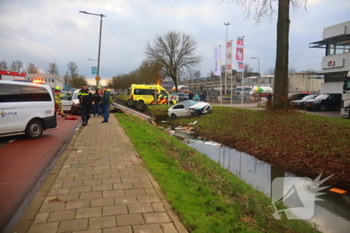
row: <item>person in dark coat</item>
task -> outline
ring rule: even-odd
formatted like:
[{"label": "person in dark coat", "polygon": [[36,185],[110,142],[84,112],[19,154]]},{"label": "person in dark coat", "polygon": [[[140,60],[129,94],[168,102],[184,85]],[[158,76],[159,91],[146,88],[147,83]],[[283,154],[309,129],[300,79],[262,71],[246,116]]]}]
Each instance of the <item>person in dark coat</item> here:
[{"label": "person in dark coat", "polygon": [[92,104],[92,94],[90,90],[88,89],[86,84],[83,84],[82,89],[79,91],[78,96],[81,106],[82,124],[84,126],[86,126],[90,117],[90,113]]},{"label": "person in dark coat", "polygon": [[189,100],[193,100],[194,95],[193,94],[191,90],[189,93]]},{"label": "person in dark coat", "polygon": [[101,105],[102,98],[99,92],[99,89],[96,89],[95,93],[93,95],[93,104],[94,102],[93,109],[93,114],[95,118],[96,114],[99,116],[101,115],[100,107]]}]

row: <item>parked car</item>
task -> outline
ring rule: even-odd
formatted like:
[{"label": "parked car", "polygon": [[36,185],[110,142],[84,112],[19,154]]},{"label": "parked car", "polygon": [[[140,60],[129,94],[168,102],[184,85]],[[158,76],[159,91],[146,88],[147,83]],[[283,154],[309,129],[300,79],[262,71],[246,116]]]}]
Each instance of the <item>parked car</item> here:
[{"label": "parked car", "polygon": [[322,94],[311,100],[307,100],[305,103],[305,108],[310,111],[314,110],[318,110],[322,111],[329,110],[327,109],[333,110],[341,107],[341,98],[342,98],[341,94]]},{"label": "parked car", "polygon": [[72,104],[73,102],[72,98],[69,98],[65,95],[63,95],[61,100],[62,104],[63,111],[71,111]]},{"label": "parked car", "polygon": [[296,100],[300,100],[306,96],[310,94],[304,93],[296,93],[294,94],[288,94],[288,102]]},{"label": "parked car", "polygon": [[51,130],[56,129],[57,123],[54,98],[53,94],[50,88],[50,86],[46,85],[22,82],[0,80],[0,137],[26,134],[29,138],[34,139],[41,137],[44,130]]},{"label": "parked car", "polygon": [[186,93],[178,92],[180,93],[172,93],[172,95],[178,95],[179,97],[179,102],[183,102],[184,101],[189,100],[189,95]]},{"label": "parked car", "polygon": [[307,100],[311,100],[316,98],[318,95],[319,94],[315,94],[311,95],[308,95],[304,97],[300,100],[294,100],[290,102],[290,106],[293,108],[298,109],[305,109],[305,103]]},{"label": "parked car", "polygon": [[71,107],[71,112],[74,116],[75,115],[79,113],[81,113],[81,104],[80,104],[78,96],[79,90],[75,90],[73,93]]},{"label": "parked car", "polygon": [[176,104],[168,109],[168,116],[174,119],[175,119],[179,117],[183,117],[196,116],[211,113],[212,111],[212,107],[209,103],[203,102],[199,102],[191,100],[187,100]]}]

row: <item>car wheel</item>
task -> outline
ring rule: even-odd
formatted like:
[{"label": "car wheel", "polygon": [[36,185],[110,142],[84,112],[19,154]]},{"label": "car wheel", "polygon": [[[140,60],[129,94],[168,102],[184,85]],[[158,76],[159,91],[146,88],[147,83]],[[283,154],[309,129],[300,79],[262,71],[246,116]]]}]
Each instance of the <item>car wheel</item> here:
[{"label": "car wheel", "polygon": [[134,105],[134,101],[132,99],[128,99],[130,100],[126,100],[128,101],[126,102],[129,107],[132,107]]},{"label": "car wheel", "polygon": [[177,117],[173,112],[171,115],[172,120],[173,119],[177,119]]},{"label": "car wheel", "polygon": [[326,110],[326,106],[323,104],[322,103],[319,107],[320,112],[321,111],[325,111]]},{"label": "car wheel", "polygon": [[144,104],[142,102],[139,102],[135,103],[135,108],[140,111],[142,111],[144,107]]},{"label": "car wheel", "polygon": [[26,128],[26,134],[29,138],[34,139],[41,137],[41,136],[43,132],[43,125],[41,121],[36,119],[29,122]]}]

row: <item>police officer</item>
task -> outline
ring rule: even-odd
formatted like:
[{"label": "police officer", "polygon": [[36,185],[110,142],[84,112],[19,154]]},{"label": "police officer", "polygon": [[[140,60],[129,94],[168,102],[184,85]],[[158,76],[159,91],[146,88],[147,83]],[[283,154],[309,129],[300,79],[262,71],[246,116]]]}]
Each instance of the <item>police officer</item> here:
[{"label": "police officer", "polygon": [[68,90],[66,95],[68,100],[72,100],[72,95],[70,91],[69,92]]},{"label": "police officer", "polygon": [[62,104],[62,100],[61,102],[62,96],[61,88],[58,86],[56,86],[54,92],[54,97],[57,110],[59,115],[61,115],[61,117],[64,117],[65,116],[63,111]]},{"label": "police officer", "polygon": [[84,84],[78,94],[78,97],[81,105],[82,123],[83,126],[86,126],[90,117],[90,113],[92,104],[92,94],[90,90],[88,89],[86,84]]}]

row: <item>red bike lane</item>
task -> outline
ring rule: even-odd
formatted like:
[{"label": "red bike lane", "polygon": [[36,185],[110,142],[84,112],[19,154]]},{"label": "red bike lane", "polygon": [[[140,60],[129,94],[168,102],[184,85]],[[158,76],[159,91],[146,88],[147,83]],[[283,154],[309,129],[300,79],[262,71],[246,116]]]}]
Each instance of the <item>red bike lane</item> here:
[{"label": "red bike lane", "polygon": [[58,129],[53,131],[44,132],[42,137],[38,139],[28,139],[24,136],[18,138],[14,141],[0,148],[0,232],[2,230],[16,212],[20,205],[53,160],[57,154],[69,139],[72,133],[73,133],[80,122],[80,117],[76,120],[66,120],[62,118],[57,118]]}]

